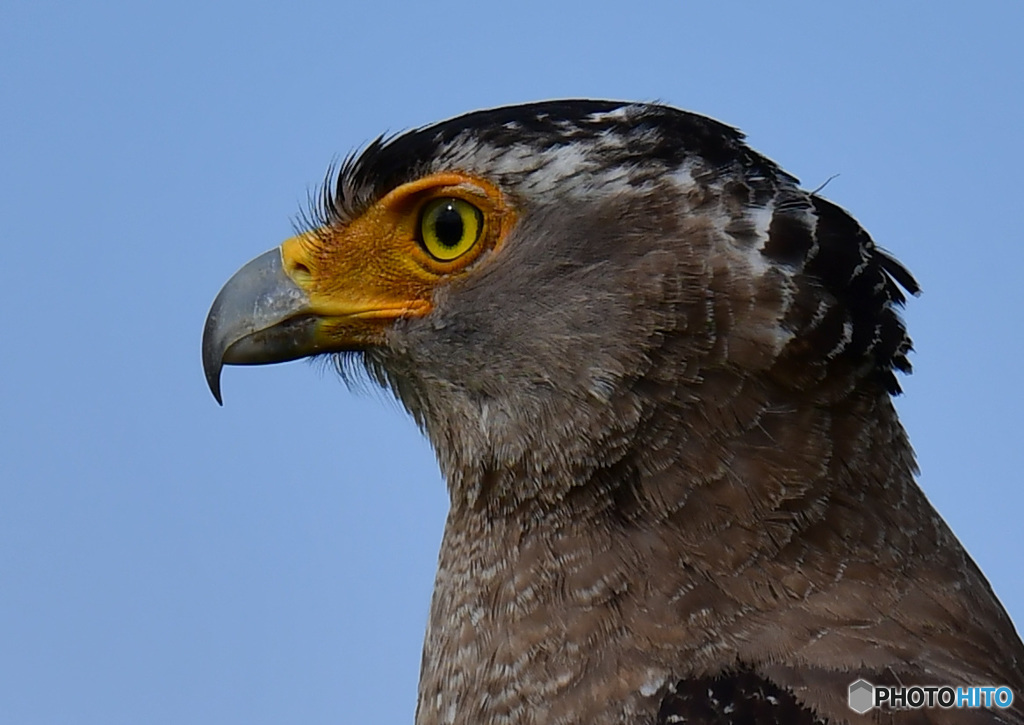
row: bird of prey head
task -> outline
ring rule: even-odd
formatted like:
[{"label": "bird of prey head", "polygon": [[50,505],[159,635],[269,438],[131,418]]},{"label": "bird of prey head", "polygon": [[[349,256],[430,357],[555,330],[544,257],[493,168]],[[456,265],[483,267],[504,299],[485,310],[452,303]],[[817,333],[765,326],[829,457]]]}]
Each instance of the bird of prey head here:
[{"label": "bird of prey head", "polygon": [[[417,724],[478,723],[769,723],[868,722],[846,705],[848,684],[1007,685],[1024,695],[1024,646],[984,578],[916,486],[914,456],[890,401],[912,345],[897,310],[918,285],[904,267],[881,251],[852,217],[746,146],[739,131],[707,118],[654,104],[569,99],[476,112],[371,144],[330,177],[307,229],[244,266],[217,295],[204,330],[202,362],[218,401],[222,365],[271,363],[312,355],[335,355],[340,370],[357,357],[372,378],[392,391],[431,438],[452,497],[424,651]],[[1024,709],[874,710],[875,722],[1024,722]]]}]

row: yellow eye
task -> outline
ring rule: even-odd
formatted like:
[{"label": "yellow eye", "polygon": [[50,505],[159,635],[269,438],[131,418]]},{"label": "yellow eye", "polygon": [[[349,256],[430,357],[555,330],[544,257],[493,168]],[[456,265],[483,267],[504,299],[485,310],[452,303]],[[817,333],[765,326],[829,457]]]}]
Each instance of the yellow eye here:
[{"label": "yellow eye", "polygon": [[420,235],[422,243],[427,252],[437,260],[445,262],[454,260],[469,251],[480,238],[483,226],[483,219],[481,211],[470,203],[458,198],[438,198],[427,203],[422,210],[420,221]]}]

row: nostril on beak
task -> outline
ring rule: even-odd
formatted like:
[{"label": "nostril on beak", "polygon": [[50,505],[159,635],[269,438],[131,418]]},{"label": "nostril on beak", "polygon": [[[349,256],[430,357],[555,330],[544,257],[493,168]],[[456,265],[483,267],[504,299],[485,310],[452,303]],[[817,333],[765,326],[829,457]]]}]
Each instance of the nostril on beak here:
[{"label": "nostril on beak", "polygon": [[304,285],[308,284],[312,280],[312,275],[309,267],[304,264],[296,262],[291,265],[290,275],[297,284]]}]

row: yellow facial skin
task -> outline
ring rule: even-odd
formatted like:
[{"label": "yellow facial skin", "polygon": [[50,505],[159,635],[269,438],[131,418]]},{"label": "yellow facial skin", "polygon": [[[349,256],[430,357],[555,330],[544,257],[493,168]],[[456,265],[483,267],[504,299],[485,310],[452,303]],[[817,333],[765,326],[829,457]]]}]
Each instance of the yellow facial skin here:
[{"label": "yellow facial skin", "polygon": [[[388,323],[399,318],[429,315],[434,288],[463,273],[486,252],[497,250],[514,222],[514,215],[500,190],[488,181],[462,173],[449,172],[428,176],[397,187],[367,209],[362,215],[342,227],[323,227],[287,240],[281,247],[284,271],[309,297],[309,312],[322,319],[317,333],[333,343],[348,347],[379,343]],[[456,245],[439,244],[436,221],[451,223],[453,211],[463,223],[466,238]]]}]

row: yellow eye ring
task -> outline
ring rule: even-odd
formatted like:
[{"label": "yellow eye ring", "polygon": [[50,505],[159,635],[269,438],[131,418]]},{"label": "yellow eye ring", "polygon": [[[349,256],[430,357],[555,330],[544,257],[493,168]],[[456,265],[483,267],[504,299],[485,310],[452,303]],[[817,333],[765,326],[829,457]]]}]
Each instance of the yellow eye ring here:
[{"label": "yellow eye ring", "polygon": [[453,197],[435,198],[425,204],[421,212],[419,226],[420,240],[425,250],[434,258],[443,262],[453,261],[473,248],[482,235],[483,227],[483,214],[477,207],[462,199]]}]

